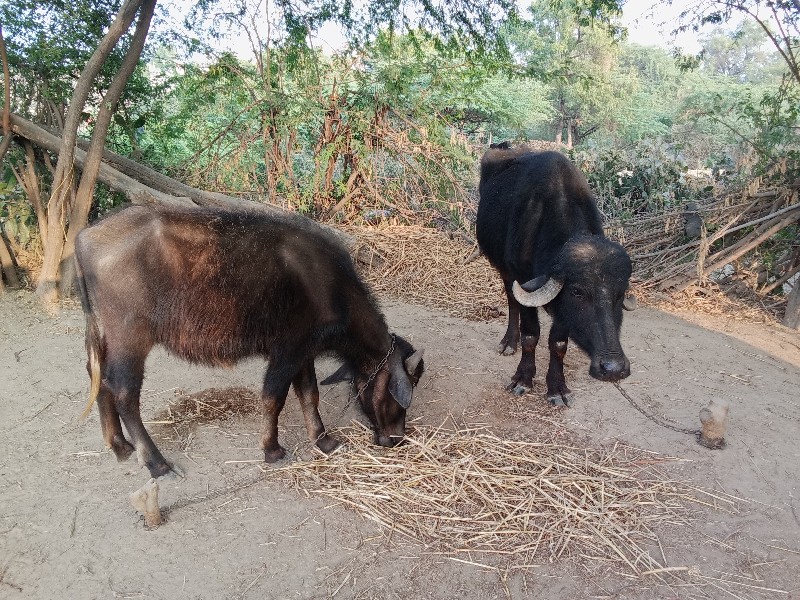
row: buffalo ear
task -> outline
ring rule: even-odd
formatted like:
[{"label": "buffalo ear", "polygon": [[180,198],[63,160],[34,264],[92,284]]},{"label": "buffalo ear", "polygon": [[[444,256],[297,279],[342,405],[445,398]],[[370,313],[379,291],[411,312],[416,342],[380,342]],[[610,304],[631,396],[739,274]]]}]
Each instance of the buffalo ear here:
[{"label": "buffalo ear", "polygon": [[400,359],[399,355],[395,354],[392,358],[390,369],[390,374],[388,386],[388,391],[399,405],[405,409],[409,408],[412,399],[413,387],[408,375],[405,372],[403,363]]},{"label": "buffalo ear", "polygon": [[408,409],[411,403],[413,389],[408,377],[404,374],[400,375],[399,377],[394,374],[390,375],[389,387],[389,391],[397,403],[404,409]]},{"label": "buffalo ear", "polygon": [[320,382],[321,385],[329,385],[345,381],[353,381],[354,373],[350,365],[345,364]]},{"label": "buffalo ear", "polygon": [[623,308],[628,311],[632,311],[638,309],[638,301],[635,295],[631,294],[627,294],[624,298],[623,303]]},{"label": "buffalo ear", "polygon": [[512,292],[516,300],[524,306],[533,307],[538,307],[543,306],[553,300],[561,290],[564,284],[562,282],[547,276],[540,276],[520,285],[517,281],[513,281]]}]

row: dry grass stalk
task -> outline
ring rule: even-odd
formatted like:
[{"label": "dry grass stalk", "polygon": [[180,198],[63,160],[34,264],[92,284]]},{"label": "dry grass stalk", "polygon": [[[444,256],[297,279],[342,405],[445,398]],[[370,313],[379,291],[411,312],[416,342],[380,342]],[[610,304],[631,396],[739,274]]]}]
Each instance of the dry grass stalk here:
[{"label": "dry grass stalk", "polygon": [[409,433],[407,444],[390,450],[373,447],[362,429],[346,428],[336,433],[347,441],[346,449],[310,462],[297,462],[272,472],[272,476],[287,478],[295,488],[334,499],[380,525],[390,535],[402,535],[424,545],[428,552],[499,562],[506,568],[522,568],[540,561],[577,555],[622,566],[629,572],[640,576],[647,571],[656,576],[672,572],[650,555],[645,546],[656,541],[653,526],[686,518],[689,502],[735,509],[736,500],[723,494],[710,494],[667,479],[654,464],[670,460],[621,445],[596,450],[567,445],[503,439],[486,430],[474,429],[457,431],[420,427]]}]

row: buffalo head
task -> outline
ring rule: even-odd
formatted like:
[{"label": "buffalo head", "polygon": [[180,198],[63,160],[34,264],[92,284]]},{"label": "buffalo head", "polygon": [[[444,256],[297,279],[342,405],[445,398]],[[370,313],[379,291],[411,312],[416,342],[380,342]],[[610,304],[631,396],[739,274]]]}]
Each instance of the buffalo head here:
[{"label": "buffalo head", "polygon": [[569,239],[560,250],[545,274],[521,284],[515,281],[513,285],[514,298],[524,306],[544,307],[553,318],[553,327],[563,332],[591,357],[589,374],[594,378],[605,381],[617,381],[630,375],[630,364],[622,349],[619,338],[623,309],[632,310],[635,306],[635,298],[626,296],[632,271],[631,260],[621,245],[600,236],[584,235]]},{"label": "buffalo head", "polygon": [[423,349],[415,350],[410,343],[396,335],[394,349],[387,355],[385,363],[372,373],[355,372],[350,365],[344,365],[320,383],[324,385],[351,380],[353,388],[352,392],[358,399],[360,408],[369,419],[374,431],[374,442],[379,446],[390,447],[398,445],[405,435],[405,418],[412,399],[413,388],[418,382],[424,370]]}]

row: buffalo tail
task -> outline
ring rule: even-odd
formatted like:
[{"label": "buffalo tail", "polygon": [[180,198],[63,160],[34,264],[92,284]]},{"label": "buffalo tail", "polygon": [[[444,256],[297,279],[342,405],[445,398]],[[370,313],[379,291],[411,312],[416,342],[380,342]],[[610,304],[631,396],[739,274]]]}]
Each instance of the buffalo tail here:
[{"label": "buffalo tail", "polygon": [[81,302],[86,319],[86,345],[90,378],[90,394],[86,405],[80,417],[81,422],[86,419],[99,394],[101,383],[102,336],[97,317],[93,311],[80,262],[76,258],[76,270],[80,293]]}]

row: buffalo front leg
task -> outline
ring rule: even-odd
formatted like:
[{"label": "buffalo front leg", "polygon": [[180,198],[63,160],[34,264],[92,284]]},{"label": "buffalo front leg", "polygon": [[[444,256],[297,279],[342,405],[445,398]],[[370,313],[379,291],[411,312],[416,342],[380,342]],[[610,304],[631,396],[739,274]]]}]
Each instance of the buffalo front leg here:
[{"label": "buffalo front leg", "polygon": [[300,401],[309,438],[321,450],[326,454],[332,452],[340,443],[326,432],[318,410],[319,400],[319,393],[313,360],[308,360],[293,381],[293,387]]},{"label": "buffalo front leg", "polygon": [[550,360],[546,378],[547,392],[547,398],[550,403],[555,406],[571,406],[574,401],[572,394],[566,383],[563,371],[564,358],[567,350],[568,340],[567,332],[558,327],[554,324],[551,328],[548,340],[548,344],[550,355]]},{"label": "buffalo front leg", "polygon": [[507,330],[498,347],[498,353],[505,355],[512,355],[516,352],[520,337],[520,305],[514,297],[512,291],[513,280],[503,277],[504,287],[508,303],[508,321]]},{"label": "buffalo front leg", "polygon": [[535,349],[539,339],[540,327],[536,308],[521,307],[520,313],[521,321],[521,337],[522,355],[515,374],[511,382],[505,388],[518,396],[528,393],[533,387],[533,378],[536,372],[535,361]]}]

